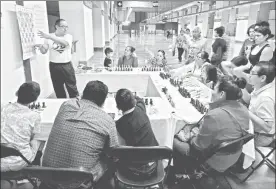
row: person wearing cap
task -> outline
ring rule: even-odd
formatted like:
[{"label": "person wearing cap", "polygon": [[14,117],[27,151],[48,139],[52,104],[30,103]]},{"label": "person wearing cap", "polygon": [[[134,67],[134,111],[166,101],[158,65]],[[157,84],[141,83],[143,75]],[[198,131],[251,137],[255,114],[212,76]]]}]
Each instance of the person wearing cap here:
[{"label": "person wearing cap", "polygon": [[[7,104],[1,108],[1,144],[5,144],[12,147],[16,149],[30,162],[34,161],[40,144],[39,141],[35,140],[34,137],[35,134],[40,133],[40,124],[41,120],[40,113],[30,109],[28,107],[31,103],[35,102],[40,94],[40,87],[38,83],[34,82],[28,82],[21,85],[16,93],[17,97],[17,102]],[[17,171],[27,166],[27,163],[20,157],[11,156],[9,157],[1,158],[1,172],[12,171]]]}]

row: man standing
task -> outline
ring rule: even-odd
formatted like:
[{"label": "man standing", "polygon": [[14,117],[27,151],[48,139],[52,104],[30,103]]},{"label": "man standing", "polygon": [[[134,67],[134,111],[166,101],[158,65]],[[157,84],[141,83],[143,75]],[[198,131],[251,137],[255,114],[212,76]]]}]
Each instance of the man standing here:
[{"label": "man standing", "polygon": [[[102,178],[103,183],[99,184],[108,184],[106,180],[109,180],[110,168],[110,162],[107,157],[110,148],[118,145],[118,140],[116,128],[114,120],[107,113],[102,110],[102,107],[106,99],[108,92],[108,87],[100,81],[91,81],[87,83],[83,93],[82,99],[72,99],[63,103],[60,108],[53,125],[45,150],[42,165],[44,166],[62,168],[75,168],[82,167],[91,170],[95,182]],[[73,185],[79,185],[86,181],[79,181],[78,183],[74,183]],[[72,183],[67,183],[71,186],[64,186],[64,188],[71,188]],[[110,188],[106,186],[105,188]]]},{"label": "man standing", "polygon": [[57,98],[66,98],[66,93],[64,87],[64,83],[66,87],[70,98],[76,98],[79,94],[77,89],[76,82],[75,72],[71,62],[72,57],[71,50],[73,39],[72,35],[67,34],[68,26],[67,22],[63,19],[58,19],[55,24],[55,29],[56,29],[55,33],[48,34],[41,31],[37,32],[40,37],[45,39],[45,44],[36,45],[39,49],[42,54],[46,54],[49,49],[50,70],[50,73],[53,85],[54,90]]}]

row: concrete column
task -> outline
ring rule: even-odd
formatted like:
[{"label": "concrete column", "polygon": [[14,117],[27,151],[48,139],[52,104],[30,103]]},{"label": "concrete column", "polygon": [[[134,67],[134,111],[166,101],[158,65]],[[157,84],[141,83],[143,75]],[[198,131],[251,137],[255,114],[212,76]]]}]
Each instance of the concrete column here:
[{"label": "concrete column", "polygon": [[110,43],[110,25],[109,14],[110,14],[109,10],[109,6],[107,2],[105,0],[104,5],[104,18],[105,34],[105,45],[109,45]]},{"label": "concrete column", "polygon": [[59,1],[60,17],[68,22],[69,27],[68,32],[69,33],[73,35],[73,40],[78,40],[76,47],[76,56],[74,64],[74,66],[79,63],[85,63],[92,57],[94,53],[93,46],[93,40],[92,13],[92,9],[87,8],[83,3],[82,1]]},{"label": "concrete column", "polygon": [[103,2],[98,1],[97,4],[97,6],[93,7],[93,12],[92,10],[93,16],[92,15],[93,21],[93,36],[94,42],[93,40],[94,50],[98,50],[102,51],[105,45],[105,25],[104,16],[102,12],[104,9],[104,7]]}]

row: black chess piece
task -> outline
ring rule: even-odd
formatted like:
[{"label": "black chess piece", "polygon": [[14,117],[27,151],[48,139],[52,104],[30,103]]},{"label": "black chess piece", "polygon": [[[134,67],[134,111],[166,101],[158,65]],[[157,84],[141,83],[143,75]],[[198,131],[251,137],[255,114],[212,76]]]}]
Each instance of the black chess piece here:
[{"label": "black chess piece", "polygon": [[145,105],[148,105],[148,99],[146,97],[145,101]]},{"label": "black chess piece", "polygon": [[153,105],[153,101],[154,100],[150,99],[150,105]]},{"label": "black chess piece", "polygon": [[42,103],[42,108],[46,108],[45,102]]},{"label": "black chess piece", "polygon": [[34,109],[35,107],[35,103],[33,101],[32,108],[30,109]]},{"label": "black chess piece", "polygon": [[37,105],[38,109],[40,109],[40,106],[41,108],[39,101]]}]

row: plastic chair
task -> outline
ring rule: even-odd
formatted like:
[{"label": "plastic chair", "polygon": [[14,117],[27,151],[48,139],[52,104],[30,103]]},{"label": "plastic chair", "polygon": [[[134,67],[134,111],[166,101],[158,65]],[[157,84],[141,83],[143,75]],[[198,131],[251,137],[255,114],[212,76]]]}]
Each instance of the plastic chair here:
[{"label": "plastic chair", "polygon": [[120,170],[118,166],[116,169],[115,176],[115,187],[118,188],[120,183],[124,184],[125,186],[136,187],[146,188],[147,187],[157,186],[163,188],[163,184],[166,177],[169,169],[164,170],[163,164],[162,160],[167,159],[169,168],[171,162],[172,156],[172,149],[165,147],[158,146],[150,147],[141,147],[123,146],[113,148],[110,155],[114,158],[118,160],[116,164],[127,165],[130,163],[146,163],[150,162],[157,161],[157,171],[151,177],[147,179],[143,179],[142,181],[133,180],[133,178]]},{"label": "plastic chair", "polygon": [[[245,182],[255,171],[256,170],[262,165],[265,163],[265,164],[275,172],[275,163],[272,162],[269,158],[269,157],[275,150],[275,136],[274,134],[274,139],[272,143],[269,146],[265,147],[256,147],[255,150],[260,154],[262,158],[261,162],[257,164],[257,165],[253,167],[254,166],[251,166],[252,170],[251,171],[242,181],[243,182]],[[263,153],[261,149],[263,148],[268,148],[269,150],[270,151],[266,154]]]},{"label": "plastic chair", "polygon": [[[15,171],[1,172],[1,180],[5,180],[12,184],[11,180],[16,180],[14,181],[28,179],[29,181],[36,189],[37,185],[36,181],[33,180],[27,177],[23,174],[22,175],[22,170],[18,171]],[[18,150],[14,148],[10,145],[9,144],[5,144],[1,143],[1,159],[6,157],[13,156],[18,156],[22,158],[28,165],[29,166],[31,166],[33,164],[27,160]]]},{"label": "plastic chair", "polygon": [[84,168],[61,168],[43,167],[40,166],[36,167],[26,167],[22,170],[23,174],[27,175],[29,177],[36,178],[38,179],[49,188],[58,189],[62,188],[66,188],[66,186],[70,187],[74,186],[75,188],[79,187],[85,189],[92,188],[94,184],[93,180],[93,176],[92,172]]}]

